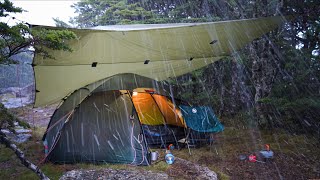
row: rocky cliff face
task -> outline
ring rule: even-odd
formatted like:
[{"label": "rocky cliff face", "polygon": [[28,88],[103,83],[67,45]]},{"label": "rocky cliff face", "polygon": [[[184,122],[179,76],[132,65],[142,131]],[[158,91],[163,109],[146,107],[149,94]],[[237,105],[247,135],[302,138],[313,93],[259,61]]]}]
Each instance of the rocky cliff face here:
[{"label": "rocky cliff face", "polygon": [[13,108],[20,107],[33,102],[35,93],[34,92],[34,75],[33,70],[31,65],[32,59],[32,54],[26,53],[22,53],[13,57],[19,62],[18,64],[4,65],[0,65],[0,101],[8,108]]},{"label": "rocky cliff face", "polygon": [[29,53],[21,53],[18,55],[16,55],[12,58],[18,62],[18,64],[2,65],[0,65],[0,89],[11,87],[24,87],[33,83],[34,79],[33,70],[31,65],[33,57],[33,54]]}]

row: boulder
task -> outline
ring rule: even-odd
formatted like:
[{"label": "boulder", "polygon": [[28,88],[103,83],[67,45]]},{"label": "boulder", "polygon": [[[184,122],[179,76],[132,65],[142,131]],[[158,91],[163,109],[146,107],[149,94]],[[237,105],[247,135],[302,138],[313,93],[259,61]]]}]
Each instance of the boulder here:
[{"label": "boulder", "polygon": [[0,94],[0,98],[1,102],[6,102],[11,99],[16,98],[16,94],[11,92],[10,93],[8,92],[4,94]]},{"label": "boulder", "polygon": [[[17,143],[23,143],[27,141],[32,137],[31,132],[32,134],[32,130],[28,129],[24,129],[23,127],[19,126],[15,126],[15,129],[16,133],[11,132],[9,129],[1,129],[1,132],[5,134],[9,140]],[[14,124],[18,124],[16,121]]]},{"label": "boulder", "polygon": [[172,179],[167,174],[163,173],[158,173],[150,171],[126,170],[111,169],[107,168],[109,169],[89,170],[84,170],[82,169],[69,171],[64,174],[60,179],[61,180],[82,179],[108,179],[127,180],[127,179],[134,180],[147,180],[164,179],[162,180],[168,179]]},{"label": "boulder", "polygon": [[30,95],[29,97],[13,98],[9,98],[4,101],[2,101],[2,103],[5,107],[9,109],[12,108],[22,107],[27,105],[33,103],[33,99]]}]

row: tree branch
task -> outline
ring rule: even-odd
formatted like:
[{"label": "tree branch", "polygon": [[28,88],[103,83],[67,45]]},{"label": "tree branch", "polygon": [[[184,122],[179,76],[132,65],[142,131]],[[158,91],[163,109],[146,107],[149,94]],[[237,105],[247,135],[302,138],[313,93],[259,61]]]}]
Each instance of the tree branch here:
[{"label": "tree branch", "polygon": [[7,147],[14,151],[17,156],[20,160],[23,165],[30,169],[34,172],[43,180],[50,180],[37,166],[25,158],[25,156],[23,152],[14,144],[8,139],[4,133],[0,131],[0,143],[4,144]]},{"label": "tree branch", "polygon": [[30,46],[32,42],[28,41],[27,42],[19,44],[19,45],[14,47],[14,48],[10,50],[9,55],[9,57],[12,56],[21,52],[21,49],[23,49]]}]

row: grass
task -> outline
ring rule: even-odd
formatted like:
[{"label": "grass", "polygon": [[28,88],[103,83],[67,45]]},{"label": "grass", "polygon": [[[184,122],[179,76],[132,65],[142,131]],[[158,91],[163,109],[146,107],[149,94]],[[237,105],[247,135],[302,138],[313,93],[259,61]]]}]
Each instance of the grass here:
[{"label": "grass", "polygon": [[14,179],[21,180],[28,180],[35,179],[39,179],[39,178],[35,173],[30,170],[23,170],[19,175],[17,178]]},{"label": "grass", "polygon": [[0,163],[3,162],[5,162],[10,160],[12,155],[13,155],[12,151],[4,146],[4,145],[1,144],[0,147]]},{"label": "grass", "polygon": [[4,169],[2,168],[0,171],[0,179],[4,179],[2,180],[7,179],[11,179],[13,173],[14,175],[16,173],[16,169],[12,168]]},{"label": "grass", "polygon": [[149,166],[148,166],[145,168],[143,169],[159,172],[165,172],[169,167],[169,166],[166,162],[162,161],[155,163]]},{"label": "grass", "polygon": [[41,168],[41,170],[49,177],[50,177],[51,180],[57,180],[62,176],[65,171],[65,169],[63,168],[50,163],[48,163],[44,165]]},{"label": "grass", "polygon": [[33,129],[32,127],[33,133],[32,132],[33,136],[33,137],[39,139],[37,140],[42,140],[42,138],[47,128],[45,127],[34,127]]},{"label": "grass", "polygon": [[17,180],[24,179],[37,179],[37,175],[35,173],[28,169],[20,163],[20,160],[19,160],[11,149],[7,148],[3,145],[0,145],[0,179],[19,179]]},{"label": "grass", "polygon": [[[226,129],[215,137],[216,140],[212,146],[207,146],[199,148],[193,148],[190,155],[188,149],[173,150],[174,156],[206,166],[217,173],[219,179],[225,180],[234,178],[236,173],[241,170],[235,163],[239,163],[238,156],[241,154],[248,154],[262,149],[264,144],[270,144],[272,150],[286,158],[292,159],[292,162],[300,162],[301,158],[306,157],[309,164],[305,166],[304,162],[299,163],[304,169],[305,177],[318,178],[315,174],[319,171],[319,163],[320,157],[319,142],[312,137],[300,134],[301,135],[290,134],[282,130],[270,131],[246,128],[242,128],[226,127]],[[106,168],[119,169],[145,170],[157,172],[166,172],[170,166],[164,162],[164,149],[152,149],[152,151],[158,151],[160,155],[159,160],[153,163],[149,166],[135,166],[116,164],[117,165],[109,164],[96,165],[90,164],[58,165],[49,163],[44,164],[40,166],[41,170],[51,179],[59,179],[64,172],[75,169],[102,169]],[[0,179],[35,179],[39,178],[33,172],[22,165],[20,161],[11,150],[0,144]],[[43,158],[41,138],[46,128],[35,128],[33,131],[33,136],[30,142],[19,145],[19,148],[25,152],[26,157],[34,163],[38,163]],[[241,168],[246,170],[247,166],[252,166],[252,164],[243,164]],[[281,165],[280,157],[276,161],[278,165]],[[291,165],[287,165],[289,169],[296,164]],[[247,177],[238,177],[242,179]]]}]

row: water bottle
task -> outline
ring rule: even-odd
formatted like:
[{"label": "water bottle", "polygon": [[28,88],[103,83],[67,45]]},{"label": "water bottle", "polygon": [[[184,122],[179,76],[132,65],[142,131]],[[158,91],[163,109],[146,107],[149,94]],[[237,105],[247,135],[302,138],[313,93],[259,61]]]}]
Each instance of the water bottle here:
[{"label": "water bottle", "polygon": [[170,152],[172,151],[167,150],[166,152],[166,156],[165,157],[166,163],[170,165],[173,164],[174,160],[174,155]]}]

